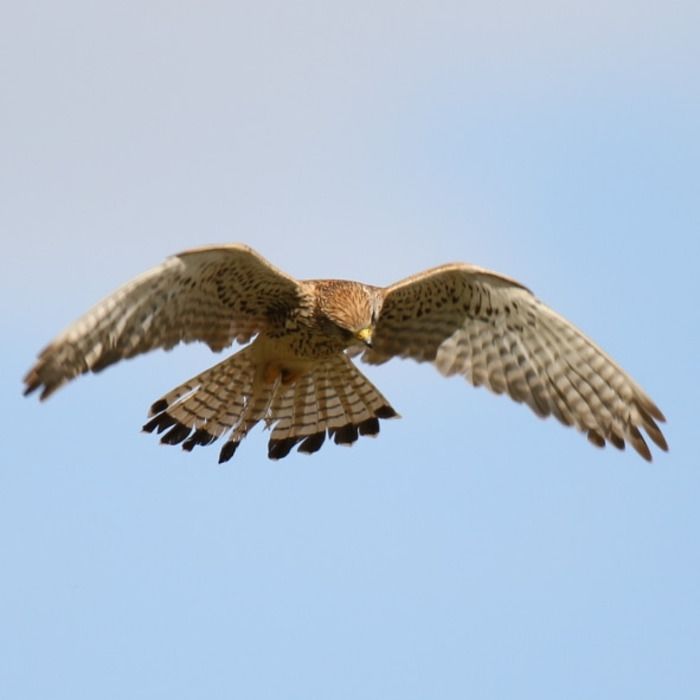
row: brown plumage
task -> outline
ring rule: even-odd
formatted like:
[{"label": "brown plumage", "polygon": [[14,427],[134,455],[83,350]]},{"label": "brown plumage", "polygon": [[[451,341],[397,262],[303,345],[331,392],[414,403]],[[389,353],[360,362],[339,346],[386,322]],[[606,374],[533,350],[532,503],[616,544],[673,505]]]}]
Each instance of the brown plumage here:
[{"label": "brown plumage", "polygon": [[315,453],[329,436],[338,444],[352,444],[361,435],[378,435],[379,420],[398,416],[389,403],[349,359],[358,352],[370,364],[380,364],[395,356],[431,362],[445,375],[460,374],[477,387],[482,385],[526,404],[539,416],[553,416],[585,433],[599,447],[609,442],[621,450],[627,441],[648,461],[652,457],[640,428],[664,451],[668,446],[657,424],[665,417],[641,388],[599,347],[514,280],[471,265],[451,264],[429,270],[385,288],[338,280],[299,281],[279,271],[246,245],[230,245],[185,251],[131,281],[90,310],[46,347],[24,379],[27,394],[39,389],[42,400],[80,373],[99,371],[121,359],[182,342],[202,341],[218,352],[236,341],[247,345],[237,353],[181,385],[154,403],[144,431],[163,433],[161,442],[190,450],[225,437],[219,461],[229,460],[246,434],[261,420],[271,430],[268,457],[282,459],[295,445],[300,452]]}]

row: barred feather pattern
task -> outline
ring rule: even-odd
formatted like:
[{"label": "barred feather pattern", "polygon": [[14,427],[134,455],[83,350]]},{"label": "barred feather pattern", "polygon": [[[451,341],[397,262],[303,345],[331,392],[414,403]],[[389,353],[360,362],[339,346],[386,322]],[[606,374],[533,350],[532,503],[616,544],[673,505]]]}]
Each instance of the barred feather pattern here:
[{"label": "barred feather pattern", "polygon": [[204,341],[213,350],[221,350],[235,341],[243,343],[270,326],[270,312],[283,315],[299,307],[304,292],[301,284],[272,266],[246,245],[234,244],[188,251],[172,257],[127,283],[92,308],[62,333],[40,353],[38,360],[25,377],[25,395],[39,389],[43,400],[72,378],[89,371],[98,372],[121,359],[129,358],[156,348],[170,349],[180,342]]},{"label": "barred feather pattern", "polygon": [[350,445],[356,441],[359,435],[376,436],[379,432],[379,419],[399,417],[386,399],[370,381],[360,372],[346,355],[342,354],[318,363],[317,367],[291,387],[278,389],[272,402],[268,426],[273,427],[268,453],[271,458],[284,457],[297,443],[301,442],[298,451],[308,453],[316,452],[324,442],[326,433],[338,444]]},{"label": "barred feather pattern", "polygon": [[208,445],[228,433],[227,439],[220,452],[220,462],[228,461],[235,453],[241,441],[258,422],[263,421],[272,432],[268,447],[268,456],[272,459],[283,459],[297,444],[299,452],[310,454],[320,449],[327,435],[337,444],[352,445],[360,435],[376,436],[379,432],[379,419],[397,417],[396,413],[382,395],[343,353],[315,364],[313,370],[285,385],[280,375],[272,382],[266,380],[256,357],[254,344],[184,383],[153,404],[151,412],[154,416],[144,426],[145,432],[164,432],[161,442],[165,444],[180,444],[188,451],[199,445]]},{"label": "barred feather pattern", "polygon": [[365,359],[372,363],[380,363],[395,355],[433,362],[443,375],[462,375],[475,386],[484,386],[497,394],[506,394],[517,402],[525,403],[540,417],[554,415],[562,424],[575,427],[586,434],[592,443],[602,447],[608,442],[622,450],[627,442],[647,461],[652,457],[640,427],[662,451],[669,449],[657,422],[665,420],[661,411],[637,384],[603,351],[572,324],[534,297],[530,291],[509,279],[467,265],[450,265],[425,273],[421,279],[412,279],[388,289],[374,338],[374,348],[365,352]]}]

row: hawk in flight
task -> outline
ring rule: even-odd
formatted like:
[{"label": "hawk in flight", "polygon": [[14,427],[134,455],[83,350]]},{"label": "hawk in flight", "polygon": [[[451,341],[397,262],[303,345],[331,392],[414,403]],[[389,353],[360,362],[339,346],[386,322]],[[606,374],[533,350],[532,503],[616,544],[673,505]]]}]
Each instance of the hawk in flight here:
[{"label": "hawk in flight", "polygon": [[169,349],[181,342],[203,341],[216,352],[236,342],[247,345],[236,353],[172,390],[153,404],[144,431],[162,433],[161,442],[191,450],[226,436],[218,461],[228,461],[252,427],[262,420],[271,431],[267,455],[272,459],[284,458],[297,444],[299,452],[316,453],[328,435],[337,444],[353,444],[360,435],[378,435],[379,421],[399,415],[376,387],[358,370],[351,358],[358,355],[369,364],[381,364],[395,356],[433,363],[443,375],[462,375],[470,382],[528,405],[539,417],[554,415],[561,423],[577,427],[598,447],[609,442],[621,450],[628,441],[646,461],[652,457],[641,430],[663,451],[669,448],[656,422],[665,418],[653,401],[604,351],[515,280],[469,264],[448,264],[423,272],[384,288],[342,280],[297,280],[279,270],[246,245],[234,244],[193,249],[172,257],[119,288],[70,326],[43,350],[24,380],[27,394],[39,389],[42,400],[79,374],[100,371],[118,361],[158,348]]}]

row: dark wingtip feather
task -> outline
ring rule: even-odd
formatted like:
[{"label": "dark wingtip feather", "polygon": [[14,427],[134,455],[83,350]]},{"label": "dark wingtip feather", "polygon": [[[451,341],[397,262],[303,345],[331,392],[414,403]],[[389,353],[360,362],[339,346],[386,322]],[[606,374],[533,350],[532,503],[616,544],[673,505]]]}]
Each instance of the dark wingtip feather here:
[{"label": "dark wingtip feather", "polygon": [[200,428],[195,431],[182,445],[182,448],[187,451],[192,451],[193,448],[198,445],[203,446],[209,445],[217,439],[217,436],[213,435],[204,429]]},{"label": "dark wingtip feather", "polygon": [[286,457],[294,446],[296,445],[300,438],[296,437],[290,437],[278,440],[270,440],[268,444],[268,458],[272,460],[277,460]]},{"label": "dark wingtip feather", "polygon": [[166,433],[163,436],[160,441],[162,444],[173,445],[178,444],[187,438],[191,432],[191,428],[177,421],[174,426]]},{"label": "dark wingtip feather", "polygon": [[388,419],[400,416],[398,414],[390,405],[386,404],[375,411],[375,416],[382,419]]},{"label": "dark wingtip feather", "polygon": [[48,385],[43,387],[39,396],[40,401],[44,401],[50,397],[58,387],[53,385]]},{"label": "dark wingtip feather", "polygon": [[378,418],[372,417],[361,422],[358,426],[360,435],[367,436],[376,436],[380,431],[380,426]]},{"label": "dark wingtip feather", "polygon": [[611,433],[607,436],[612,445],[616,448],[620,450],[625,450],[625,442],[623,437],[618,434],[614,432],[609,432]]},{"label": "dark wingtip feather", "polygon": [[326,435],[326,431],[320,431],[305,438],[298,448],[297,452],[308,454],[312,454],[318,451],[324,443]]},{"label": "dark wingtip feather", "polygon": [[666,419],[663,413],[654,402],[649,399],[645,397],[647,399],[643,401],[643,408],[653,417],[661,422],[666,422]]},{"label": "dark wingtip feather", "polygon": [[351,424],[347,424],[335,430],[333,437],[335,444],[344,445],[352,445],[358,438],[358,429],[356,425]]},{"label": "dark wingtip feather", "polygon": [[598,447],[604,447],[606,443],[605,440],[599,433],[592,429],[590,429],[587,433],[588,440],[593,444]]},{"label": "dark wingtip feather", "polygon": [[223,445],[219,455],[219,464],[225,463],[231,459],[234,455],[241,441],[228,441]]},{"label": "dark wingtip feather", "polygon": [[24,381],[26,385],[23,391],[23,396],[27,396],[37,390],[41,383],[37,381],[31,381],[27,378],[25,378]]},{"label": "dark wingtip feather", "polygon": [[652,456],[648,446],[645,441],[642,435],[636,426],[629,426],[628,433],[628,440],[634,448],[646,461],[651,462],[652,460]]},{"label": "dark wingtip feather", "polygon": [[654,443],[663,451],[668,451],[668,444],[663,434],[653,419],[649,418],[643,422],[643,427]]},{"label": "dark wingtip feather", "polygon": [[657,407],[650,401],[640,402],[635,405],[641,419],[639,426],[644,429],[655,444],[664,451],[668,451],[668,445],[662,432],[654,419],[664,422],[666,420]]},{"label": "dark wingtip feather", "polygon": [[149,415],[154,415],[162,412],[166,410],[168,406],[168,402],[164,399],[160,399],[151,405]]},{"label": "dark wingtip feather", "polygon": [[[41,379],[36,366],[27,372],[22,381],[25,385],[23,392],[23,396],[27,396],[39,389],[44,383]],[[42,395],[48,390],[48,387],[44,387]]]},{"label": "dark wingtip feather", "polygon": [[166,429],[176,424],[176,420],[166,413],[161,414],[156,416],[142,426],[142,430],[145,432],[152,433],[155,429],[159,435],[161,433]]}]

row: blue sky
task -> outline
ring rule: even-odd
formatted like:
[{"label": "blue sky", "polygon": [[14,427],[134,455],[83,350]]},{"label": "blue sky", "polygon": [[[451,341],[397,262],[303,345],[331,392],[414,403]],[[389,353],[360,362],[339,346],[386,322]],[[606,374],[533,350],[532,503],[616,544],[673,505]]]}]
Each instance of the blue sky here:
[{"label": "blue sky", "polygon": [[[654,698],[696,698],[700,692],[700,529],[696,415],[690,405],[698,385],[700,218],[700,10],[695,2],[504,2],[488,5],[462,2],[244,3],[15,3],[2,11],[0,219],[5,255],[0,306],[4,323],[3,422],[6,432],[0,475],[0,696],[11,698]],[[666,413],[670,450],[648,465],[630,451],[596,450],[580,435],[427,367],[401,361],[365,370],[404,417],[385,426],[379,439],[269,463],[264,433],[253,432],[226,468],[218,467],[214,447],[185,454],[138,432],[149,404],[218,358],[193,345],[124,362],[99,376],[83,377],[42,404],[21,397],[21,378],[40,348],[75,317],[126,280],[183,248],[242,240],[297,277],[344,277],[383,285],[437,263],[463,259],[515,276],[593,337],[635,377]]]}]

